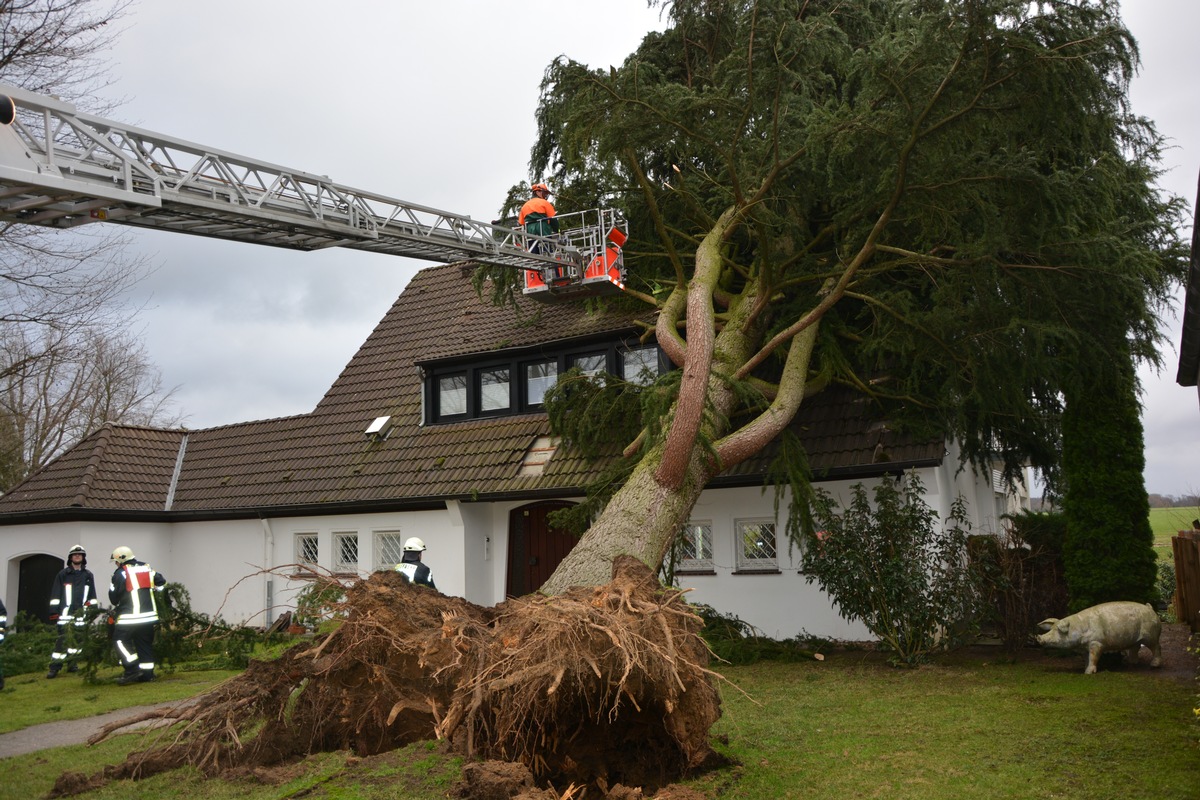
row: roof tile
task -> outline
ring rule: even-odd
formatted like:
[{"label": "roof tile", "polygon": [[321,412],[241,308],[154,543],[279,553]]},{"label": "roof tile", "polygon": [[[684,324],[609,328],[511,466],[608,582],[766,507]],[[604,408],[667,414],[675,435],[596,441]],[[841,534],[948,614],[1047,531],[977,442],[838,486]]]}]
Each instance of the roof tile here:
[{"label": "roof tile", "polygon": [[[579,303],[541,305],[519,297],[515,306],[496,307],[477,296],[461,266],[447,265],[419,271],[311,413],[192,431],[107,425],[0,499],[0,523],[6,514],[74,507],[131,510],[164,510],[180,447],[186,438],[185,456],[171,503],[172,512],[209,513],[324,504],[414,502],[542,490],[579,490],[594,468],[565,448],[559,448],[540,477],[519,476],[520,461],[534,438],[551,434],[545,414],[529,414],[437,425],[421,425],[421,364],[570,340],[628,335],[651,318],[631,311],[592,312]],[[805,445],[813,472],[879,466],[876,449],[896,463],[941,459],[944,444],[939,440],[911,441],[883,428],[872,430],[868,403],[853,402],[847,392],[835,389],[808,400],[792,427]],[[759,480],[778,450],[776,445],[722,475],[725,480]],[[363,434],[368,424],[379,415],[394,418],[388,437],[376,442]]]}]

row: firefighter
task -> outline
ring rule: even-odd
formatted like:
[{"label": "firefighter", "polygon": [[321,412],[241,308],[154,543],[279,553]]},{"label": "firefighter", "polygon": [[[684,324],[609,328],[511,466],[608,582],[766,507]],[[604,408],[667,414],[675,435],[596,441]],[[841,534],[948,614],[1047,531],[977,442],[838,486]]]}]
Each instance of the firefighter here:
[{"label": "firefighter", "polygon": [[[0,600],[0,643],[2,643],[5,637],[7,622],[7,612],[4,604],[2,600]],[[0,690],[4,689],[4,678],[2,668],[0,668]]]},{"label": "firefighter", "polygon": [[164,577],[147,564],[137,560],[129,547],[121,546],[114,550],[111,557],[116,566],[109,589],[109,597],[115,622],[114,642],[125,673],[116,680],[119,685],[155,680],[154,637],[158,622],[157,601],[156,596],[166,582]]},{"label": "firefighter", "polygon": [[422,562],[422,554],[426,549],[425,543],[419,537],[410,537],[404,544],[402,556],[402,561],[395,566],[395,570],[405,575],[411,583],[423,585],[436,589],[430,568]]},{"label": "firefighter", "polygon": [[78,672],[77,660],[82,651],[81,647],[86,621],[86,610],[98,606],[93,573],[87,568],[86,550],[78,544],[69,549],[64,568],[57,574],[52,585],[50,604],[50,622],[57,622],[57,639],[53,649],[47,679],[56,678],[65,663],[69,673]]},{"label": "firefighter", "polygon": [[[522,226],[528,234],[539,236],[549,236],[558,232],[558,221],[555,217],[556,213],[555,207],[547,200],[551,193],[549,187],[544,183],[536,183],[531,188],[532,198],[524,203],[519,212],[518,219],[518,225]],[[546,243],[534,241],[529,248],[530,253],[537,253],[542,251],[541,246]]]}]

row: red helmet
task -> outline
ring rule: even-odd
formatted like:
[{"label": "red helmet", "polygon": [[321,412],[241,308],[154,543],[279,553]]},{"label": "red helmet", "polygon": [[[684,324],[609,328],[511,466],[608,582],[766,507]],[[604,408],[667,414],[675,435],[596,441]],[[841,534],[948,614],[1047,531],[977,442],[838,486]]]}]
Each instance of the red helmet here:
[{"label": "red helmet", "polygon": [[531,186],[531,192],[536,193],[540,191],[543,191],[549,194],[551,193],[550,188],[544,183],[536,183]]}]

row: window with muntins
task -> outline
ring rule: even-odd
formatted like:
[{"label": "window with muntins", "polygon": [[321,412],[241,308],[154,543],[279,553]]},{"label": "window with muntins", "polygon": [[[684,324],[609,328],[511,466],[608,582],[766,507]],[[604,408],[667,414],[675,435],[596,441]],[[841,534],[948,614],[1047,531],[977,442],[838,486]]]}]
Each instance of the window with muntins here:
[{"label": "window with muntins", "polygon": [[358,532],[333,532],[333,546],[334,556],[333,571],[338,572],[356,572],[358,568]]},{"label": "window with muntins", "polygon": [[677,572],[709,572],[714,570],[712,544],[712,524],[707,521],[690,521],[681,527],[675,549]]},{"label": "window with muntins", "polygon": [[736,567],[738,571],[773,571],[778,570],[776,532],[775,520],[766,519],[735,520],[736,541],[738,546]]},{"label": "window with muntins", "polygon": [[375,562],[374,567],[376,571],[394,569],[395,565],[401,561],[403,552],[403,537],[401,532],[397,530],[376,531],[374,544]]},{"label": "window with muntins", "polygon": [[315,533],[300,533],[295,535],[295,559],[297,564],[314,565],[319,564],[319,550],[318,535]]}]

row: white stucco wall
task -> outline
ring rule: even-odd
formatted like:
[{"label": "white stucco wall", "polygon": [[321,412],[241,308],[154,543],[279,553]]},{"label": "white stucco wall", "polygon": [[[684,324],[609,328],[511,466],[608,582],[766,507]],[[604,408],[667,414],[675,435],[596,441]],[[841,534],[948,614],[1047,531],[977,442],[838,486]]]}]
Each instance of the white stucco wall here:
[{"label": "white stucco wall", "polygon": [[[359,563],[355,574],[363,578],[379,565],[375,537],[382,532],[423,538],[428,548],[423,559],[430,566],[439,590],[486,606],[503,601],[507,575],[509,511],[527,503],[449,503],[446,509],[413,512],[174,523],[68,523],[0,526],[0,591],[11,614],[15,614],[20,559],[40,552],[62,558],[71,546],[80,542],[87,550],[103,603],[112,566],[108,557],[114,547],[125,544],[169,579],[188,588],[195,611],[220,615],[229,622],[265,625],[294,605],[295,597],[309,582],[297,579],[297,535],[317,535],[319,569],[333,571],[333,539],[337,532],[357,533]],[[870,638],[862,624],[841,619],[828,598],[816,585],[809,584],[800,570],[800,553],[791,549],[784,532],[786,519],[775,516],[773,492],[752,488],[706,490],[694,510],[691,519],[711,524],[714,556],[712,574],[684,574],[678,580],[692,602],[707,604],[744,620],[770,638],[787,638],[805,634],[840,640],[864,640]],[[927,503],[944,519],[957,496],[967,498],[973,533],[991,533],[999,529],[999,515],[1009,507],[992,489],[990,475],[977,478],[969,471],[957,472],[952,454],[948,466],[921,470]],[[738,574],[736,528],[738,520],[769,518],[777,522],[777,573]],[[848,500],[851,481],[821,483],[840,502]]]},{"label": "white stucco wall", "polygon": [[172,525],[162,523],[65,522],[0,527],[0,562],[6,567],[0,571],[0,593],[11,618],[20,610],[41,614],[44,609],[17,609],[17,601],[20,560],[32,555],[43,554],[65,559],[67,551],[76,544],[82,545],[87,553],[88,568],[93,572],[100,604],[107,604],[107,594],[111,576],[115,568],[110,559],[112,551],[119,546],[129,546],[138,558],[157,567],[171,563]]},{"label": "white stucco wall", "polygon": [[428,547],[422,559],[430,566],[436,585],[445,594],[466,596],[468,559],[463,539],[463,526],[455,512],[442,510],[412,512],[279,518],[254,523],[258,527],[263,556],[260,563],[269,563],[274,573],[262,578],[260,594],[265,604],[266,592],[265,580],[271,580],[274,606],[270,615],[272,619],[283,611],[294,608],[295,596],[308,585],[307,581],[289,579],[298,571],[290,567],[300,561],[296,546],[298,536],[315,534],[318,538],[318,568],[326,572],[333,572],[334,535],[338,533],[356,533],[358,538],[358,577],[365,577],[377,568],[391,568],[395,563],[383,560],[376,550],[377,536],[384,533],[397,536],[402,540],[415,536],[421,538]]},{"label": "white stucco wall", "polygon": [[[861,623],[842,620],[829,597],[815,584],[809,584],[800,568],[802,555],[786,539],[787,496],[781,499],[778,517],[774,509],[774,491],[752,488],[706,490],[692,512],[692,521],[710,523],[713,537],[713,574],[679,574],[677,584],[690,590],[689,601],[710,605],[722,612],[732,614],[756,627],[763,635],[777,639],[808,635],[846,641],[861,641],[873,638]],[[995,533],[999,528],[997,496],[991,487],[990,478],[977,478],[969,469],[958,473],[951,458],[949,466],[917,470],[926,491],[925,501],[943,520],[949,516],[953,502],[961,495],[966,501],[972,533]],[[773,519],[777,529],[778,574],[739,573],[736,569],[738,520]],[[850,501],[852,485],[861,482],[870,494],[876,481],[824,481],[818,486],[843,505]]]}]

